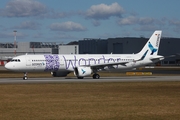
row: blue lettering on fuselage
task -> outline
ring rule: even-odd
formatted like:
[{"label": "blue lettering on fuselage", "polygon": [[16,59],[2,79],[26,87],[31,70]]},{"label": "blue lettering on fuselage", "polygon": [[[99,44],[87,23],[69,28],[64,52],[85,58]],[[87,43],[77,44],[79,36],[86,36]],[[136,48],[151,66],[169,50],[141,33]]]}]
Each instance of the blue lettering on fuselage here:
[{"label": "blue lettering on fuselage", "polygon": [[89,61],[89,65],[92,64],[96,64],[96,59],[92,58],[89,58],[88,61]]},{"label": "blue lettering on fuselage", "polygon": [[112,61],[114,62],[116,61],[112,58],[109,58],[108,61],[108,63]]},{"label": "blue lettering on fuselage", "polygon": [[65,64],[65,69],[67,69],[67,70],[71,68],[75,68],[77,66],[81,66],[85,65],[89,66],[93,64],[107,63],[114,62],[120,62],[121,58],[105,58],[105,56],[103,55],[98,58],[86,58],[88,59],[82,58],[77,58],[76,54],[75,56],[74,54],[73,58],[69,58],[65,56],[62,56]]},{"label": "blue lettering on fuselage", "polygon": [[78,64],[79,66],[84,65],[88,65],[86,63],[86,59],[82,58],[80,58]]},{"label": "blue lettering on fuselage", "polygon": [[102,60],[104,64],[105,62],[105,58],[103,54],[101,59],[100,57],[98,60],[99,65],[101,62]]},{"label": "blue lettering on fuselage", "polygon": [[[72,68],[76,67],[76,57],[75,55],[73,60],[71,59],[68,60],[65,56],[63,56],[65,63],[65,68],[68,69],[70,68],[70,64]],[[74,61],[74,62],[73,63],[73,61]]]}]

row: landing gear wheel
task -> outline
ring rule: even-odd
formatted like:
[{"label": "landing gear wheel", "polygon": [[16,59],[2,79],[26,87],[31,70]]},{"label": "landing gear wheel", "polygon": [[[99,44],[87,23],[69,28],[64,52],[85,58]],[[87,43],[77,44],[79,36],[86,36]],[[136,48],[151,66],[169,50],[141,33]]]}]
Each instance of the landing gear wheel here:
[{"label": "landing gear wheel", "polygon": [[79,79],[83,79],[85,77],[76,77]]},{"label": "landing gear wheel", "polygon": [[100,75],[98,74],[93,74],[93,79],[99,79],[100,77]]},{"label": "landing gear wheel", "polygon": [[27,74],[27,72],[24,72],[24,75],[23,80],[27,80],[28,79]]},{"label": "landing gear wheel", "polygon": [[27,80],[28,78],[29,77],[25,76],[24,75],[23,80]]}]

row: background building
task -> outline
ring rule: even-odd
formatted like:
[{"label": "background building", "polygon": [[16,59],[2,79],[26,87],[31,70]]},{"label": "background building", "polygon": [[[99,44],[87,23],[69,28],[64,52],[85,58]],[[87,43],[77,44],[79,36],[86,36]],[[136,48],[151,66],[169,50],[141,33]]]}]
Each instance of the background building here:
[{"label": "background building", "polygon": [[83,40],[79,40],[79,54],[107,54],[107,40],[103,39],[92,39],[86,38]]},{"label": "background building", "polygon": [[[144,46],[149,38],[145,38],[141,37],[142,38],[127,37],[123,37],[125,38],[118,38],[98,39],[87,39],[87,38],[82,40],[76,41],[71,42],[66,45],[58,44],[54,42],[18,42],[16,46],[12,43],[0,43],[0,60],[8,60],[8,59],[18,55],[22,55],[27,53],[30,54],[108,54],[112,53],[113,54],[129,54],[138,53]],[[180,52],[180,46],[179,48],[180,42],[180,38],[161,38],[160,48],[159,49],[158,53],[159,55],[168,56],[172,55],[179,54]],[[160,62],[161,65],[180,65],[180,56],[178,55],[176,57],[168,58]]]},{"label": "background building", "polygon": [[48,42],[18,42],[16,46],[12,43],[0,43],[0,58],[1,60],[14,57],[14,56],[26,54],[26,53],[29,54],[58,54],[58,45],[56,43]]},{"label": "background building", "polygon": [[148,40],[147,38],[134,38],[128,37],[126,38],[111,38],[107,39],[108,43],[107,42],[108,48],[108,55],[109,53],[118,54],[127,54],[138,53],[144,46]]},{"label": "background building", "polygon": [[79,54],[79,46],[77,45],[59,45],[59,54]]}]

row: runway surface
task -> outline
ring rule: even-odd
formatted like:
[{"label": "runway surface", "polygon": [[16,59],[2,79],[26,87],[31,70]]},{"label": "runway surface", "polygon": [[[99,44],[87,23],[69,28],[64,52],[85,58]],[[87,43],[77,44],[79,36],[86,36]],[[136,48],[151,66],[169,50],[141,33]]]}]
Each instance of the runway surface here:
[{"label": "runway surface", "polygon": [[128,76],[126,77],[102,77],[99,79],[92,79],[91,77],[87,77],[83,79],[78,79],[74,77],[70,78],[53,77],[51,78],[29,78],[28,80],[24,80],[21,78],[1,78],[0,80],[0,84],[8,84],[21,83],[19,84],[24,83],[63,83],[68,82],[66,83],[73,82],[149,82],[153,81],[151,82],[160,81],[180,81],[180,76]]}]

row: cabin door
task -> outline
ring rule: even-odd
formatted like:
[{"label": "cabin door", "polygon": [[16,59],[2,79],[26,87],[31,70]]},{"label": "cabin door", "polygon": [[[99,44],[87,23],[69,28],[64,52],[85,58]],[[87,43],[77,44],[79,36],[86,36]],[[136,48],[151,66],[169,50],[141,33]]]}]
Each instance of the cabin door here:
[{"label": "cabin door", "polygon": [[31,61],[30,57],[26,56],[26,66],[31,66]]}]

